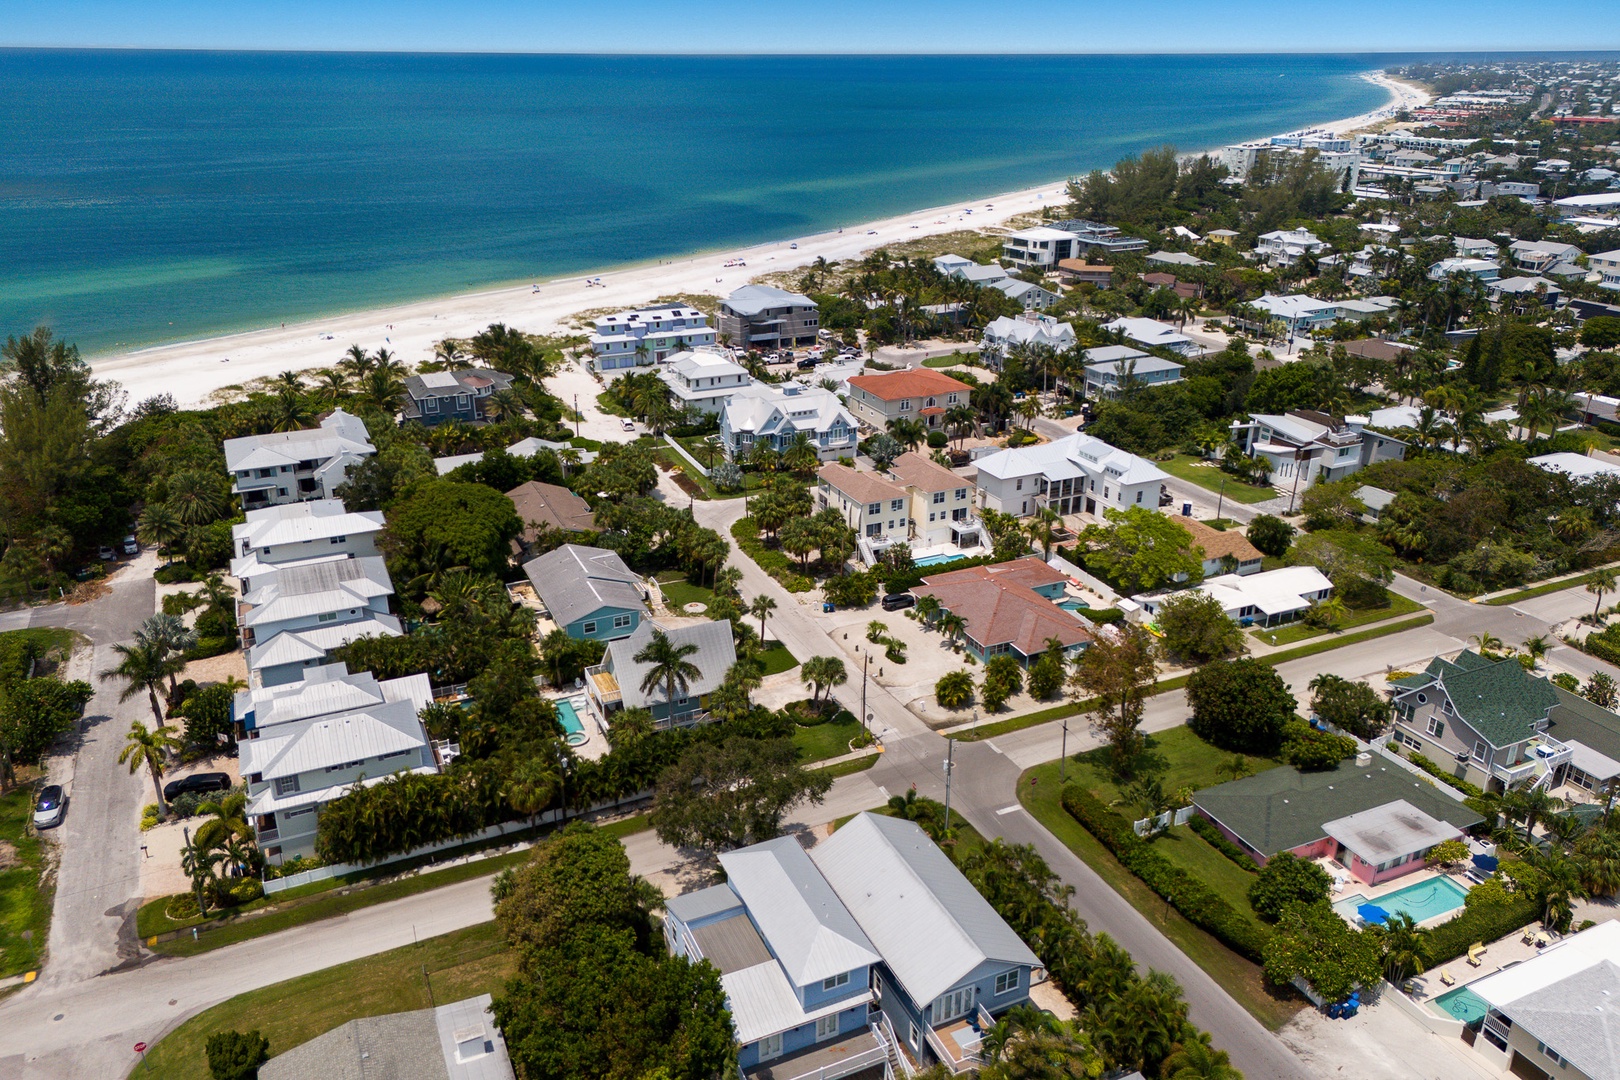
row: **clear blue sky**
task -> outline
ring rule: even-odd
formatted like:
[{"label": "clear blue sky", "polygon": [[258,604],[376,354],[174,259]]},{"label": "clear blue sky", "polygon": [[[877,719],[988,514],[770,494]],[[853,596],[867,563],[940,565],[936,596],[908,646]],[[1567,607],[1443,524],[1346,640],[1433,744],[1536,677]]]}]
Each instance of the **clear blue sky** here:
[{"label": "clear blue sky", "polygon": [[1031,5],[959,0],[835,0],[790,5],[757,0],[689,0],[683,4],[637,0],[75,0],[0,0],[0,45],[536,52],[912,52],[939,53],[1259,51],[1353,52],[1599,50],[1620,48],[1620,4],[1610,0],[1546,0],[1530,5],[1512,0],[1203,0],[1071,0]]}]

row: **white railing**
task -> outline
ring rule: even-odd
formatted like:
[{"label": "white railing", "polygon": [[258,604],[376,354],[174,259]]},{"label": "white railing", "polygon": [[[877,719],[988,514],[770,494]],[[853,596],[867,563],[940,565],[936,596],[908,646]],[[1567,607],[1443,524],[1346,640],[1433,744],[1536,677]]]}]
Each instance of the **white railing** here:
[{"label": "white railing", "polygon": [[952,1072],[957,1074],[977,1068],[983,1061],[982,1050],[969,1051],[963,1047],[957,1046],[957,1053],[953,1054],[933,1026],[926,1026],[925,1031],[926,1040],[937,1056]]},{"label": "white railing", "polygon": [[880,1063],[886,1063],[888,1059],[888,1049],[882,1044],[827,1065],[810,1069],[786,1080],[836,1080]]},{"label": "white railing", "polygon": [[887,1044],[892,1050],[892,1061],[898,1064],[901,1075],[908,1080],[914,1075],[911,1064],[894,1031],[887,1014],[879,1011],[880,1023],[873,1027],[880,1030]]}]

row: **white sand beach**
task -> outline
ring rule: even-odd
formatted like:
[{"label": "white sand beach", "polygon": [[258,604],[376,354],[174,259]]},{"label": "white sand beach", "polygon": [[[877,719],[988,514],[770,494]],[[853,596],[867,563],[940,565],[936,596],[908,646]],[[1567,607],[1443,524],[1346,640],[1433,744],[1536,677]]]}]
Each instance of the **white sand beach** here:
[{"label": "white sand beach", "polygon": [[[1018,215],[1064,204],[1065,184],[1059,181],[1018,192],[923,210],[841,230],[594,274],[435,298],[237,334],[158,346],[91,360],[97,376],[121,382],[133,402],[168,392],[182,406],[198,406],[219,389],[282,373],[335,364],[353,343],[369,350],[386,348],[409,365],[432,359],[434,344],[450,337],[467,337],[497,321],[526,332],[547,334],[567,331],[567,323],[582,311],[634,308],[663,296],[687,293],[725,295],[763,273],[809,265],[819,257],[831,261],[853,258],[878,247],[945,232],[992,227]],[[1428,99],[1425,91],[1379,72],[1363,76],[1390,92],[1390,101],[1372,112],[1314,126],[1343,133],[1369,127]],[[725,267],[737,259],[747,266]]]}]

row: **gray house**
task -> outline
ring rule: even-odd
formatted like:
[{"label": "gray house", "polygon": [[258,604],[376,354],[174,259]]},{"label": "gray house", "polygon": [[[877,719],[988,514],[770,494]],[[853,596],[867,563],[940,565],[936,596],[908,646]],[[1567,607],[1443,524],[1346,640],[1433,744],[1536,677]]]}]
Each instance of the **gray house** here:
[{"label": "gray house", "polygon": [[485,994],[435,1008],[363,1018],[348,1022],[271,1059],[257,1072],[261,1080],[358,1080],[375,1076],[381,1080],[512,1080],[515,1076],[504,1041],[490,1011],[492,996]]},{"label": "gray house", "polygon": [[1093,398],[1115,398],[1128,381],[1142,387],[1165,385],[1181,381],[1184,365],[1142,352],[1129,346],[1111,345],[1089,349],[1084,352],[1085,388],[1087,395]]},{"label": "gray house", "polygon": [[404,382],[407,398],[402,415],[404,421],[417,421],[429,426],[452,420],[467,423],[478,423],[484,420],[483,402],[492,394],[509,388],[513,377],[501,372],[485,369],[463,369],[455,371],[436,372],[410,376]]},{"label": "gray house", "polygon": [[816,344],[819,325],[819,311],[815,302],[806,296],[766,285],[747,285],[738,289],[720,303],[718,310],[718,330],[721,340],[735,347],[747,350],[770,350]]},{"label": "gray house", "polygon": [[[718,688],[736,659],[731,623],[720,619],[677,628],[663,628],[651,622],[641,622],[631,636],[611,642],[600,665],[586,669],[587,701],[602,727],[610,727],[611,717],[624,708],[643,708],[651,713],[658,728],[693,725],[707,718],[708,695]],[[662,630],[677,647],[692,645],[697,650],[684,657],[699,672],[682,687],[677,682],[673,701],[663,683],[649,689],[642,688],[652,666],[636,660],[635,656],[648,646],[655,630]]]}]

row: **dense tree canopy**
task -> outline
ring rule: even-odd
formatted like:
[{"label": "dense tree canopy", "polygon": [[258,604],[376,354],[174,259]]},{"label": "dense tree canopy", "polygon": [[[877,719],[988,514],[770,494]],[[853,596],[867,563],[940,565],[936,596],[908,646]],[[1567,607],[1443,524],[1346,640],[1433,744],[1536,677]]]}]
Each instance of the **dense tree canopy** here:
[{"label": "dense tree canopy", "polygon": [[1286,684],[1271,666],[1251,657],[1236,660],[1212,662],[1193,672],[1187,684],[1187,696],[1193,713],[1188,725],[1202,738],[1222,749],[1251,754],[1268,755],[1275,753],[1281,742],[1285,726],[1294,716],[1296,703]]}]

